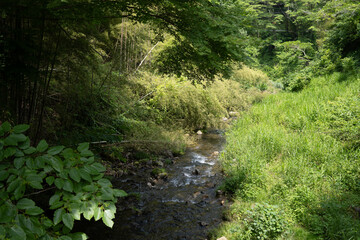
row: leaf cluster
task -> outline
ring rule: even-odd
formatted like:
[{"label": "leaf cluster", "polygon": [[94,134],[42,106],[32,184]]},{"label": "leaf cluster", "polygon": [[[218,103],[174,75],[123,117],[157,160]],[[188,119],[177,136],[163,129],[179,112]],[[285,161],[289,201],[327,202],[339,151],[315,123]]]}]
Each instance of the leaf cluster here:
[{"label": "leaf cluster", "polygon": [[[127,196],[124,191],[112,188],[111,182],[104,177],[105,166],[95,161],[93,152],[89,150],[89,143],[82,143],[75,149],[59,146],[49,147],[45,140],[41,140],[36,147],[30,146],[30,139],[23,134],[30,127],[26,125],[18,125],[13,127],[6,121],[0,126],[0,194],[1,198],[0,205],[0,237],[7,239],[53,239],[57,238],[64,239],[86,239],[86,235],[82,233],[71,233],[75,220],[80,220],[82,215],[85,219],[102,220],[106,226],[112,227],[116,210],[115,203],[118,197]],[[47,203],[43,203],[45,198]]]}]

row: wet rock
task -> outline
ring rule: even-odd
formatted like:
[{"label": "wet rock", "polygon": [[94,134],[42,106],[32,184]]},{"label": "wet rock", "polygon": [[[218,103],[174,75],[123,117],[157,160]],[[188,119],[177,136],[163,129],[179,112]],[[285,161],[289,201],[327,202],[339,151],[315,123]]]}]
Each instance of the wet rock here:
[{"label": "wet rock", "polygon": [[154,165],[161,167],[165,166],[164,165],[164,163],[162,161],[158,160],[154,162]]},{"label": "wet rock", "polygon": [[192,173],[195,175],[199,175],[200,173],[200,172],[196,167],[195,169]]},{"label": "wet rock", "polygon": [[199,225],[203,227],[210,225],[206,222],[201,221],[200,223],[199,221]]},{"label": "wet rock", "polygon": [[200,130],[198,130],[197,133],[198,135],[202,135],[204,133]]},{"label": "wet rock", "polygon": [[211,182],[207,182],[205,186],[208,188],[213,188],[217,185],[216,184]]},{"label": "wet rock", "polygon": [[223,237],[216,239],[219,240],[227,240],[227,238],[223,236]]},{"label": "wet rock", "polygon": [[168,175],[166,172],[163,172],[159,174],[158,177],[160,179],[167,179]]},{"label": "wet rock", "polygon": [[198,197],[201,193],[202,192],[195,192],[193,195],[194,198]]},{"label": "wet rock", "polygon": [[205,195],[201,198],[206,199],[210,198],[209,197],[209,195]]},{"label": "wet rock", "polygon": [[172,152],[170,150],[166,150],[164,153],[165,156],[171,158],[173,158],[174,157]]},{"label": "wet rock", "polygon": [[153,178],[160,179],[166,179],[168,174],[167,173],[165,169],[163,168],[154,168],[151,173],[151,175]]}]

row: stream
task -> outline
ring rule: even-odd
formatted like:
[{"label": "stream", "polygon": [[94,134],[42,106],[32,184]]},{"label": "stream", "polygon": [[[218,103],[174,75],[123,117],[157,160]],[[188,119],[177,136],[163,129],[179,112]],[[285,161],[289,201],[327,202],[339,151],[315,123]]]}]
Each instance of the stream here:
[{"label": "stream", "polygon": [[225,141],[223,136],[215,131],[200,136],[195,146],[188,148],[185,154],[175,160],[173,164],[165,165],[169,177],[151,184],[149,180],[151,169],[144,169],[139,173],[116,179],[113,183],[114,187],[122,189],[136,197],[123,199],[124,202],[119,204],[112,229],[108,228],[101,223],[90,222],[76,230],[85,232],[90,239],[115,240],[127,239],[136,240],[206,240],[210,230],[216,227],[221,223],[224,199],[216,195],[217,188],[222,180],[219,161],[219,154]]}]

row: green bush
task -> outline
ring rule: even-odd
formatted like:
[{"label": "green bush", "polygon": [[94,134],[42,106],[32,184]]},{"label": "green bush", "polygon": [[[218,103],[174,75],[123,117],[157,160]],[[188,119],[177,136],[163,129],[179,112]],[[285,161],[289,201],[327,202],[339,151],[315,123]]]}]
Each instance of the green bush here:
[{"label": "green bush", "polygon": [[116,211],[115,203],[118,197],[127,196],[124,191],[112,188],[111,182],[104,177],[105,167],[94,160],[94,155],[89,149],[89,143],[78,144],[77,149],[67,148],[60,146],[49,147],[45,140],[41,140],[35,148],[30,145],[30,139],[23,134],[29,127],[28,125],[18,125],[13,127],[6,121],[0,127],[0,239],[34,239],[86,239],[86,235],[82,233],[71,233],[75,220],[81,220],[81,215],[88,220],[94,219],[96,221],[102,219],[105,225],[112,227],[114,215]]},{"label": "green bush", "polygon": [[247,216],[245,219],[245,228],[251,232],[251,239],[262,239],[260,240],[269,239],[275,239],[285,231],[287,227],[287,223],[285,219],[284,214],[277,206],[273,206],[268,204],[256,204],[254,208],[247,212]]},{"label": "green bush", "polygon": [[334,100],[336,101],[330,101],[323,105],[324,109],[324,113],[322,117],[318,122],[322,131],[346,143],[350,147],[354,147],[356,148],[360,146],[360,94],[343,97],[339,97]]}]

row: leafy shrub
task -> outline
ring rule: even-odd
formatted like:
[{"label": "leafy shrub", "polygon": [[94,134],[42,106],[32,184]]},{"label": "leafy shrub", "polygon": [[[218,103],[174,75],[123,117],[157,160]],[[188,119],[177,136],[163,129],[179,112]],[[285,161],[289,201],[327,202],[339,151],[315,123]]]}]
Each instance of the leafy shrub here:
[{"label": "leafy shrub", "polygon": [[323,132],[327,133],[336,138],[342,141],[346,142],[347,145],[351,147],[359,147],[360,145],[360,97],[355,95],[356,96],[340,97],[336,98],[335,101],[331,101],[324,105],[325,111],[322,119],[318,122]]},{"label": "leafy shrub", "polygon": [[269,79],[267,75],[263,72],[259,70],[250,68],[245,65],[241,65],[241,66],[235,68],[230,79],[237,82],[241,84],[242,88],[247,89],[253,87],[255,87],[262,91],[266,90],[269,83]]},{"label": "leafy shrub", "polygon": [[89,143],[79,144],[76,150],[62,146],[49,147],[45,140],[41,140],[36,147],[30,146],[30,139],[23,134],[29,127],[28,125],[18,125],[13,127],[6,121],[0,127],[0,227],[0,239],[58,239],[86,239],[86,235],[82,233],[71,233],[75,220],[81,220],[81,215],[88,220],[94,218],[95,221],[102,219],[105,225],[112,227],[114,215],[116,211],[115,203],[118,197],[127,196],[124,191],[112,188],[111,182],[104,177],[105,167],[94,160],[94,155],[89,149]]},{"label": "leafy shrub", "polygon": [[252,210],[247,212],[247,217],[245,220],[245,227],[251,231],[251,239],[274,239],[283,233],[287,227],[287,223],[284,216],[283,212],[279,210],[277,206],[266,204],[256,204]]}]

